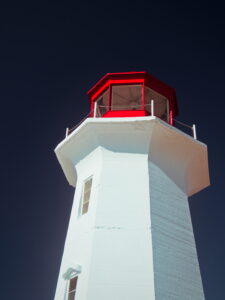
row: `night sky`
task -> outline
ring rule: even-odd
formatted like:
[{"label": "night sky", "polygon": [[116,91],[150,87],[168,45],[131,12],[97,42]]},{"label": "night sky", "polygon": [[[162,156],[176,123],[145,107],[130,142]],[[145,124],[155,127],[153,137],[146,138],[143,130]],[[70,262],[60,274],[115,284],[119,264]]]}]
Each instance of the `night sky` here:
[{"label": "night sky", "polygon": [[36,4],[32,1],[23,5],[19,0],[17,4],[10,2],[0,9],[0,90],[1,112],[1,245],[1,279],[0,300],[53,300],[74,192],[67,182],[54,153],[54,148],[64,137],[66,128],[76,125],[89,111],[89,103],[86,93],[106,72],[146,71],[176,89],[180,114],[178,119],[188,124],[196,123],[198,139],[208,145],[211,186],[189,200],[206,300],[224,299],[225,269],[225,169],[224,157],[225,103],[225,42],[224,33],[225,27],[224,8],[215,2],[168,1],[164,3],[159,1],[99,2],[85,2]]}]

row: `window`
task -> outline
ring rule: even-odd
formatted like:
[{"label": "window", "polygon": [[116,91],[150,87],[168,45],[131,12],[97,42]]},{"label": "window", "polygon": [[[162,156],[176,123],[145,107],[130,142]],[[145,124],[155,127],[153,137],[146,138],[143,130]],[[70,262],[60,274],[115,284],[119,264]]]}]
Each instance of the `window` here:
[{"label": "window", "polygon": [[112,89],[111,110],[141,110],[142,108],[142,86],[140,85],[115,85],[111,87],[113,88]]},{"label": "window", "polygon": [[76,290],[78,278],[77,276],[72,278],[71,278],[69,282],[68,296],[68,300],[73,300],[75,299],[76,291]]},{"label": "window", "polygon": [[64,299],[69,300],[74,300],[76,295],[77,287],[78,276],[81,272],[82,268],[81,265],[76,264],[71,267],[69,267],[63,275],[63,277],[67,282],[67,295],[66,299],[64,296]]},{"label": "window", "polygon": [[92,181],[92,177],[90,178],[88,178],[84,183],[82,196],[81,203],[82,204],[81,207],[81,215],[86,214],[88,210],[90,197],[91,193]]},{"label": "window", "polygon": [[104,115],[108,110],[108,102],[109,92],[108,90],[100,96],[96,101],[97,104],[96,117],[100,117]]},{"label": "window", "polygon": [[162,95],[158,93],[147,87],[145,87],[145,108],[151,115],[151,100],[155,101],[154,102],[154,114],[157,118],[158,117],[167,122],[169,121],[169,106],[168,99]]}]

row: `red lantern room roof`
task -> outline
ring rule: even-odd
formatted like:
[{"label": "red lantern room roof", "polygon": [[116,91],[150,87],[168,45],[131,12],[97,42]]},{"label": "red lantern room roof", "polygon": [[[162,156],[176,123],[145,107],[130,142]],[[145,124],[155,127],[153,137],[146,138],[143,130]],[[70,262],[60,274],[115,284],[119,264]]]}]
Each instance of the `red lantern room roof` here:
[{"label": "red lantern room roof", "polygon": [[[126,72],[122,73],[108,73],[99,80],[87,93],[91,103],[91,110],[94,111],[95,101],[98,106],[99,117],[118,117],[141,116],[152,115],[150,108],[150,101],[154,100],[154,110],[159,118],[162,115],[164,120],[171,124],[174,124],[172,120],[178,113],[175,88],[174,89],[152,76],[146,72]],[[164,117],[166,113],[168,117]]]}]

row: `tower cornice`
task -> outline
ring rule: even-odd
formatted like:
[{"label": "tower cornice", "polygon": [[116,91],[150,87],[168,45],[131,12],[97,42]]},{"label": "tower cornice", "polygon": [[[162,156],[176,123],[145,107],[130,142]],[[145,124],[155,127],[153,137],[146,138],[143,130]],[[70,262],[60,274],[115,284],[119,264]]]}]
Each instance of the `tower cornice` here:
[{"label": "tower cornice", "polygon": [[156,165],[174,181],[174,182],[186,195],[191,196],[209,185],[207,147],[206,145],[156,117],[147,116],[149,117],[109,118],[88,118],[58,145],[55,150],[58,159],[69,184],[75,187],[77,179],[76,170],[76,164],[88,154],[98,147],[102,147],[115,152],[147,154],[148,159]]}]

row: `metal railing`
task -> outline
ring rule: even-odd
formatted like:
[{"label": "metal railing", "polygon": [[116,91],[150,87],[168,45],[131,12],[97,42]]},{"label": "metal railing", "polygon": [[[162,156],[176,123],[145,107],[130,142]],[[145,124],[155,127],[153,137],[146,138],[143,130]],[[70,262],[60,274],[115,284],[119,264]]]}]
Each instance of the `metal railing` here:
[{"label": "metal railing", "polygon": [[80,122],[71,128],[68,128],[67,126],[66,131],[65,137],[66,137],[72,133],[78,126],[79,128],[79,124],[80,125],[88,118],[92,116],[93,112],[94,111],[90,111],[84,118],[82,118]]},{"label": "metal railing", "polygon": [[[94,105],[94,110],[90,111],[80,122],[73,127],[71,128],[66,128],[66,132],[65,137],[66,137],[72,133],[75,129],[89,117],[93,116],[93,118],[98,118],[97,113],[97,108],[100,107],[105,108],[109,108],[109,106],[97,105],[97,102],[95,102]],[[177,123],[182,126],[187,128],[191,129],[193,138],[196,139],[197,139],[196,127],[195,123],[191,126],[180,121],[174,118],[173,117],[173,121],[175,124]],[[145,108],[147,106],[150,106],[151,112],[151,116],[154,116],[154,99],[153,101],[152,99],[150,104],[145,104]],[[143,106],[141,105],[132,105],[132,108],[136,108],[138,107],[143,108]],[[124,109],[128,107],[129,106],[116,106],[116,108]]]},{"label": "metal railing", "polygon": [[184,127],[191,129],[192,133],[194,139],[197,139],[196,126],[194,123],[192,126],[191,126],[184,123],[174,118],[173,117],[173,122],[174,120],[175,124],[177,123],[183,126]]}]

